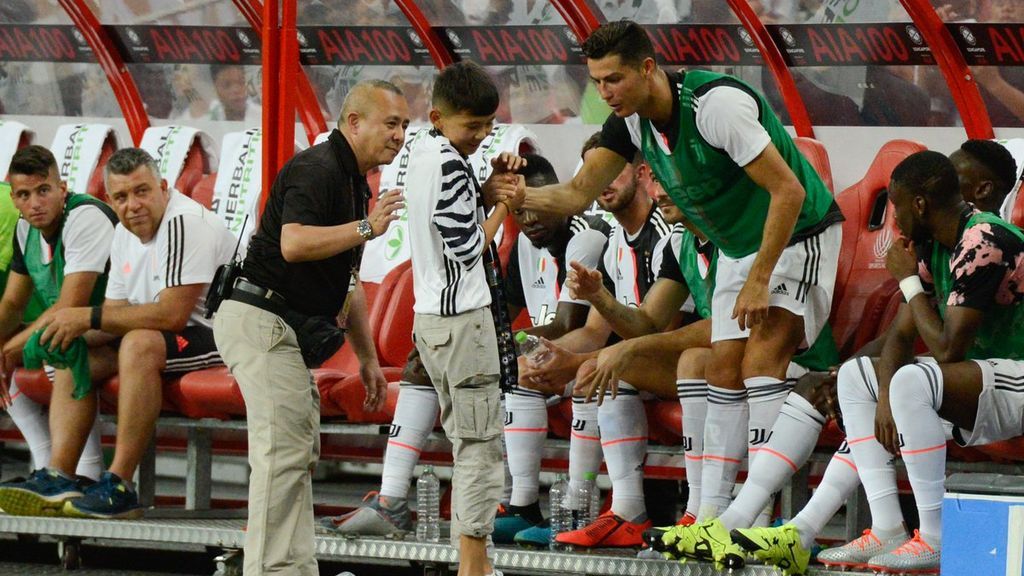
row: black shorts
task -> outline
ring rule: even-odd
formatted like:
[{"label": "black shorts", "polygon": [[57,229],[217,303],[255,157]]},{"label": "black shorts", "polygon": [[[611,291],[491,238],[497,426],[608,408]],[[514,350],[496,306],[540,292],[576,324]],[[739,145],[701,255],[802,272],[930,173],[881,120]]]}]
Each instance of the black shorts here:
[{"label": "black shorts", "polygon": [[168,331],[162,331],[166,347],[166,364],[162,374],[180,374],[210,367],[223,366],[223,362],[216,346],[212,329],[201,325],[194,325],[185,327],[179,334]]}]

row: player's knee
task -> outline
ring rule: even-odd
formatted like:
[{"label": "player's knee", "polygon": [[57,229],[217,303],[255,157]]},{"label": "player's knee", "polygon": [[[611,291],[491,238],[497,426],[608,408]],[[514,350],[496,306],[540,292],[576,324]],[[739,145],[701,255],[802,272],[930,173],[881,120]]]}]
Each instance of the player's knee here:
[{"label": "player's knee", "polygon": [[929,377],[926,366],[911,364],[902,367],[896,371],[891,380],[889,392],[890,403],[894,412],[901,411],[912,408],[929,407],[935,409],[936,399],[936,387],[942,384]]},{"label": "player's knee", "polygon": [[709,362],[705,369],[706,379],[710,385],[722,388],[733,389],[739,390],[743,388],[742,374],[739,366],[729,363]]},{"label": "player's knee", "polygon": [[690,348],[682,352],[677,363],[677,378],[682,379],[704,379],[706,368],[710,354],[710,349],[704,348]]},{"label": "player's knee", "polygon": [[842,364],[837,375],[837,394],[841,404],[848,401],[860,402],[867,401],[876,403],[877,389],[874,378],[874,368],[871,362],[864,358],[853,358]]}]

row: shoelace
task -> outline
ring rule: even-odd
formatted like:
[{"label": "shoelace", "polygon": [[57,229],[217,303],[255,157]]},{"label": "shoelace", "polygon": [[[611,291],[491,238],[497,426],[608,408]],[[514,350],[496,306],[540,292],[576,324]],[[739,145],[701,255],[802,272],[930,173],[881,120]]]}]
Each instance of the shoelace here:
[{"label": "shoelace", "polygon": [[892,552],[895,555],[907,555],[920,556],[927,553],[935,553],[934,549],[926,542],[920,536],[919,530],[915,529],[913,533],[913,537],[898,548]]},{"label": "shoelace", "polygon": [[367,492],[362,499],[363,503],[373,498],[378,496],[379,492],[375,490],[374,490]]},{"label": "shoelace", "polygon": [[864,530],[861,537],[850,543],[857,546],[861,550],[865,549],[873,542],[881,545],[881,541],[873,534],[870,528]]}]

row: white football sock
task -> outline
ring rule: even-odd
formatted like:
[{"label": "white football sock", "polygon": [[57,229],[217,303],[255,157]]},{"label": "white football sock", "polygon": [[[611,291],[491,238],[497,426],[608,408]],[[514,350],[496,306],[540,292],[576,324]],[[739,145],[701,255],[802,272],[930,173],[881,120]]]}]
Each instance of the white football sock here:
[{"label": "white football sock", "polygon": [[33,460],[32,469],[39,469],[49,466],[52,446],[49,428],[47,407],[36,402],[20,391],[14,377],[12,377],[9,390],[12,400],[12,404],[7,410],[11,418],[28,445]]},{"label": "white football sock", "polygon": [[567,501],[570,508],[574,510],[578,509],[576,496],[588,473],[597,473],[600,469],[602,459],[601,436],[598,420],[598,408],[596,402],[585,403],[583,397],[573,397],[573,418],[570,440],[569,463],[569,491]]},{"label": "white football sock", "polygon": [[750,414],[749,418],[748,457],[752,462],[761,446],[767,443],[771,429],[789,392],[790,387],[785,381],[769,377],[752,377],[744,380],[744,385],[747,389]]},{"label": "white football sock", "polygon": [[737,472],[746,452],[749,420],[749,406],[747,400],[747,390],[734,390],[708,385],[708,409],[706,419],[704,437],[704,457],[701,486],[701,503],[698,519],[704,520],[716,517],[730,504],[731,493]]},{"label": "white football sock", "polygon": [[847,434],[847,441],[867,496],[872,516],[872,529],[888,536],[903,530],[903,518],[897,495],[896,471],[893,465],[893,456],[886,451],[874,436],[874,425],[877,405],[878,385],[874,366],[869,358],[859,357],[843,363],[839,371],[837,382],[839,399]]},{"label": "white football sock", "polygon": [[802,544],[806,550],[810,550],[817,536],[853,493],[860,482],[858,471],[850,455],[850,450],[845,440],[829,462],[819,485],[806,505],[790,523],[798,528]]},{"label": "white football sock", "polygon": [[682,426],[686,474],[689,490],[685,513],[696,517],[699,511],[701,496],[701,481],[704,447],[704,432],[708,406],[707,402],[708,386],[706,380],[688,379],[678,379],[677,384],[677,394],[682,410]]},{"label": "white football sock", "polygon": [[546,400],[542,395],[524,394],[515,391],[505,396],[506,415],[504,431],[508,466],[512,479],[510,504],[516,506],[526,506],[538,501],[540,467],[543,449],[548,430],[548,418]]},{"label": "white football sock", "polygon": [[610,394],[606,395],[598,411],[602,447],[609,476],[612,483],[612,511],[621,518],[633,522],[642,522],[646,520],[646,510],[643,488],[643,464],[646,453],[648,426],[643,403],[635,389],[620,382],[618,397],[613,399]]},{"label": "white football sock", "polygon": [[428,437],[433,428],[440,410],[436,391],[432,388],[413,385],[406,382],[402,382],[384,458],[380,496],[403,499],[407,498],[413,472]]},{"label": "white football sock", "polygon": [[92,428],[85,444],[76,469],[76,475],[89,478],[95,481],[99,480],[105,468],[104,459],[101,442],[99,413],[97,410],[97,415]]},{"label": "white football sock", "polygon": [[746,481],[740,493],[720,518],[726,529],[746,528],[752,525],[764,508],[772,503],[772,495],[783,487],[789,479],[807,460],[813,451],[825,419],[806,399],[794,392],[790,392],[770,433],[767,443],[762,445],[750,463]]},{"label": "white football sock", "polygon": [[901,453],[912,488],[919,515],[921,535],[934,547],[940,544],[942,531],[941,518],[944,490],[946,455],[946,439],[942,422],[937,413],[942,404],[943,380],[941,369],[935,363],[921,363],[902,367],[893,375],[890,394],[893,417],[903,441]]}]

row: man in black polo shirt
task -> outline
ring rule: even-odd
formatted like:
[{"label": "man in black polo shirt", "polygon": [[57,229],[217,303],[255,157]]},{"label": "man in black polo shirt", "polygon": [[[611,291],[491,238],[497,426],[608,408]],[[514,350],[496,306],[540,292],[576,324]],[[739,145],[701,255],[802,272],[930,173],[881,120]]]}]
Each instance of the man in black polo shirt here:
[{"label": "man in black polo shirt", "polygon": [[370,169],[392,161],[402,145],[409,120],[408,104],[400,90],[389,82],[371,81],[355,85],[345,99],[337,127],[326,142],[295,155],[277,175],[256,234],[252,238],[242,272],[228,300],[221,305],[214,322],[216,342],[224,360],[238,382],[246,403],[250,468],[249,519],[245,546],[244,575],[278,574],[319,575],[314,555],[314,530],[310,472],[319,453],[319,395],[308,368],[317,366],[341,347],[343,333],[339,326],[347,330],[360,364],[360,375],[367,389],[367,409],[380,409],[387,388],[370,336],[364,294],[357,277],[362,243],[385,232],[403,201],[397,193],[383,194],[367,216],[369,190],[364,176]]}]

